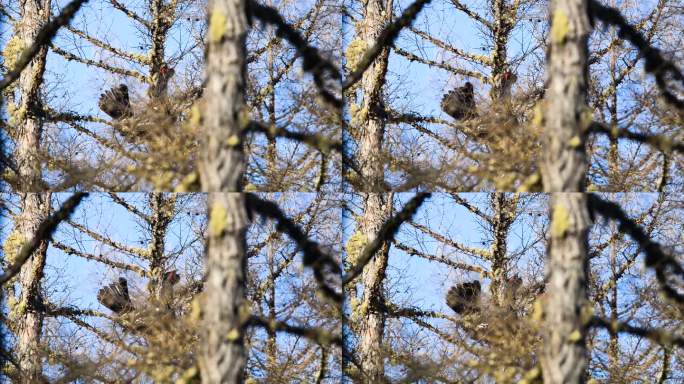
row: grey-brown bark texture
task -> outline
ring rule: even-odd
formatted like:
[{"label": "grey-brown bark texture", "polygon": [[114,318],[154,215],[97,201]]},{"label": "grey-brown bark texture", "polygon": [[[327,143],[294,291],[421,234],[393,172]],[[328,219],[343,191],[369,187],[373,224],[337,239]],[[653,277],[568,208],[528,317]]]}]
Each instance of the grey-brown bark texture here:
[{"label": "grey-brown bark texture", "polygon": [[[384,301],[385,301],[383,289],[389,255],[389,244],[384,244],[364,269],[361,278],[361,283],[363,287],[363,300],[360,307],[362,312],[359,318],[359,335],[358,350],[364,382],[381,382],[384,377],[384,361],[383,342],[386,317]],[[391,214],[391,194],[368,193],[364,197],[364,214],[359,225],[364,237],[370,241],[377,236],[380,228]]]},{"label": "grey-brown bark texture", "polygon": [[[16,113],[19,121],[13,134],[16,145],[14,154],[20,189],[20,213],[16,220],[15,234],[21,239],[31,239],[40,223],[48,217],[50,206],[50,195],[38,193],[42,188],[40,152],[43,127],[41,118],[43,106],[40,93],[46,61],[47,47],[43,47],[19,76],[19,99]],[[16,337],[16,355],[19,366],[18,378],[23,383],[38,383],[42,377],[42,357],[40,346],[44,315],[41,281],[43,277],[47,247],[45,240],[37,250],[23,266],[18,278],[19,292],[12,307],[9,319]],[[30,0],[21,3],[21,21],[17,24],[15,33],[22,46],[27,47],[33,43],[43,24],[49,20],[51,0]]]},{"label": "grey-brown bark texture", "polygon": [[[391,195],[379,193],[383,188],[385,159],[383,155],[385,127],[383,97],[383,91],[388,65],[389,49],[387,46],[366,71],[360,81],[363,94],[363,108],[368,111],[367,118],[364,123],[360,135],[359,149],[357,153],[363,181],[363,185],[367,187],[363,196],[364,201],[363,215],[358,224],[363,237],[369,241],[376,237],[381,226],[391,215]],[[383,342],[385,322],[383,287],[389,254],[389,244],[385,244],[364,269],[361,279],[361,284],[363,288],[362,311],[359,322],[358,358],[360,362],[364,382],[381,382],[384,377],[384,363]],[[391,19],[393,0],[368,0],[364,6],[364,20],[358,32],[359,38],[365,41],[367,46],[372,46],[383,29]]]},{"label": "grey-brown bark texture", "polygon": [[165,241],[169,226],[173,219],[175,212],[175,208],[176,196],[172,194],[167,196],[161,193],[154,193],[149,195],[149,204],[151,209],[151,213],[148,219],[152,237],[149,250],[149,279],[148,290],[151,300],[160,308],[166,309],[170,304],[170,292],[164,292],[170,288],[168,281],[165,285],[164,275],[170,270],[169,264],[165,250]]},{"label": "grey-brown bark texture", "polygon": [[[42,292],[42,281],[46,259],[47,241],[43,241],[37,250],[23,266],[18,277],[19,291],[12,306],[9,318],[12,329],[16,337],[16,354],[19,367],[18,376],[22,383],[35,383],[40,382],[42,375],[42,355],[40,346],[44,315],[44,302]],[[21,195],[21,213],[15,222],[17,226],[14,231],[18,234],[20,239],[32,239],[40,223],[48,217],[50,206],[50,194],[27,193]]]},{"label": "grey-brown bark texture", "polygon": [[519,1],[514,1],[511,3],[505,0],[494,0],[490,2],[490,7],[493,19],[491,26],[491,32],[493,36],[493,41],[491,55],[491,84],[492,86],[490,94],[493,101],[501,98],[510,96],[510,86],[513,84],[506,84],[504,77],[504,73],[509,70],[507,50],[507,45],[512,31],[517,21],[516,16],[519,6]]},{"label": "grey-brown bark texture", "polygon": [[[389,53],[389,47],[384,47],[377,59],[364,72],[361,82],[363,97],[362,109],[368,111],[367,117],[360,132],[358,155],[358,161],[361,171],[366,192],[379,192],[383,190],[385,160],[383,156],[384,147],[383,142],[385,130],[383,91],[386,77]],[[391,19],[393,0],[368,0],[364,7],[364,15],[363,24],[359,26],[359,36],[369,47],[373,45],[383,29]]]},{"label": "grey-brown bark texture", "polygon": [[243,142],[243,130],[249,121],[249,113],[246,107],[244,94],[246,82],[245,73],[245,43],[247,28],[246,2],[242,0],[215,0],[208,3],[209,23],[206,68],[206,84],[201,110],[201,117],[204,139],[200,161],[200,177],[203,190],[209,192],[236,192],[241,190],[244,166],[242,146]]},{"label": "grey-brown bark texture", "polygon": [[242,382],[246,358],[244,341],[245,325],[249,316],[249,307],[245,299],[246,269],[246,233],[248,220],[245,208],[244,195],[237,193],[212,193],[209,199],[210,219],[207,248],[206,279],[203,302],[203,326],[204,338],[200,360],[200,368],[203,383],[237,383]]},{"label": "grey-brown bark texture", "polygon": [[547,73],[548,79],[543,110],[544,134],[543,143],[544,147],[541,168],[544,190],[550,192],[582,191],[586,173],[586,156],[584,148],[586,131],[592,120],[592,115],[587,106],[588,56],[588,41],[590,29],[587,0],[554,0],[549,7],[552,20],[547,63]]},{"label": "grey-brown bark texture", "polygon": [[204,132],[205,146],[202,152],[200,176],[203,190],[210,192],[209,201],[209,226],[206,250],[206,280],[203,301],[203,339],[200,360],[201,375],[203,383],[242,383],[246,357],[244,339],[245,325],[249,316],[245,296],[246,270],[246,233],[248,221],[243,194],[224,192],[239,191],[244,169],[242,149],[243,129],[249,119],[244,99],[245,81],[245,41],[247,30],[246,2],[242,0],[212,0],[208,4],[209,22],[206,72],[207,76],[202,109],[202,125]]},{"label": "grey-brown bark texture", "polygon": [[545,321],[544,332],[545,337],[541,361],[544,383],[578,383],[583,381],[588,359],[585,341],[587,323],[590,319],[590,309],[587,305],[587,269],[588,233],[591,223],[587,208],[586,194],[581,193],[557,193],[552,195],[550,204],[552,213],[550,236],[548,248],[546,301],[544,308]]},{"label": "grey-brown bark texture", "polygon": [[[41,118],[43,105],[40,93],[46,61],[48,47],[44,46],[26,68],[22,71],[19,81],[19,95],[20,99],[15,113],[21,118],[21,123],[17,125],[17,132],[13,134],[16,145],[14,156],[18,172],[19,188],[25,192],[38,192],[41,188],[41,164],[39,150],[41,137],[43,129]],[[21,3],[21,20],[17,25],[16,35],[21,40],[21,46],[28,47],[33,43],[41,27],[50,18],[50,0],[29,0]]]},{"label": "grey-brown bark texture", "polygon": [[492,263],[490,276],[491,280],[490,289],[494,305],[501,306],[506,304],[507,299],[506,294],[509,288],[507,285],[508,279],[507,273],[509,261],[507,253],[507,238],[515,218],[517,200],[517,196],[508,197],[503,193],[493,193],[492,198],[493,213],[491,220],[493,239],[491,250],[491,257]]},{"label": "grey-brown bark texture", "polygon": [[586,173],[585,132],[592,119],[592,115],[586,104],[587,90],[589,20],[587,0],[555,0],[550,2],[550,13],[552,20],[547,67],[548,81],[543,112],[544,130],[544,146],[541,172],[545,191],[554,193],[550,201],[551,217],[551,227],[548,248],[546,301],[544,307],[544,344],[541,359],[542,371],[545,383],[579,383],[584,380],[588,357],[585,343],[587,315],[587,266],[588,232],[591,221],[588,211],[586,196],[581,193],[567,193],[582,191]]}]

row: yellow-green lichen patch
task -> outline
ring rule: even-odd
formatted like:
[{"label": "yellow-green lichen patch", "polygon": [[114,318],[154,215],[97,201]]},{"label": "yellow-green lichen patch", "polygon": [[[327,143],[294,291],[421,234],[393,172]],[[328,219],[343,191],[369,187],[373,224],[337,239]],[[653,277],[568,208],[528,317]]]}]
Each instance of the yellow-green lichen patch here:
[{"label": "yellow-green lichen patch", "polygon": [[22,39],[18,35],[14,35],[7,43],[2,53],[5,60],[5,68],[13,68],[17,60],[26,47]]},{"label": "yellow-green lichen patch", "polygon": [[564,205],[558,204],[553,207],[551,230],[551,236],[555,238],[563,238],[567,232],[570,226],[570,216],[567,208]]},{"label": "yellow-green lichen patch", "polygon": [[581,129],[584,131],[588,130],[590,128],[594,121],[594,111],[591,107],[585,106],[582,110],[580,116],[581,119],[580,124]]},{"label": "yellow-green lichen patch", "polygon": [[221,236],[225,230],[228,224],[227,216],[227,212],[225,208],[220,203],[215,203],[212,207],[210,212],[209,225],[209,236]]},{"label": "yellow-green lichen patch", "polygon": [[190,110],[190,115],[188,120],[188,124],[193,128],[198,127],[201,123],[201,116],[202,118],[201,111],[199,106],[196,102],[195,104],[193,104]]},{"label": "yellow-green lichen patch", "polygon": [[568,142],[568,146],[571,148],[578,148],[580,147],[582,142],[580,137],[578,135],[574,135]]},{"label": "yellow-green lichen patch", "polygon": [[226,145],[230,147],[235,147],[239,146],[241,142],[240,137],[236,134],[232,134],[226,141]]},{"label": "yellow-green lichen patch", "polygon": [[358,39],[350,42],[345,52],[346,61],[345,65],[347,69],[351,72],[353,72],[361,59],[368,48],[368,43],[364,40]]},{"label": "yellow-green lichen patch", "polygon": [[349,264],[355,264],[358,258],[368,241],[367,237],[360,231],[357,231],[351,235],[347,242],[346,247],[347,259],[346,259]]},{"label": "yellow-green lichen patch", "polygon": [[176,186],[175,191],[180,193],[185,192],[196,190],[199,185],[199,178],[197,172],[192,172],[187,175],[181,180],[180,184]]},{"label": "yellow-green lichen patch", "polygon": [[227,27],[227,18],[225,14],[220,10],[214,9],[211,13],[209,25],[209,43],[216,43],[221,42],[226,33]]},{"label": "yellow-green lichen patch", "polygon": [[568,337],[568,341],[573,342],[578,342],[582,340],[582,335],[580,331],[579,330],[575,330],[569,334]]},{"label": "yellow-green lichen patch", "polygon": [[16,257],[24,243],[25,239],[21,232],[14,230],[8,236],[5,240],[3,247],[3,251],[5,255],[5,261],[11,264],[15,262]]},{"label": "yellow-green lichen patch", "polygon": [[540,102],[536,104],[535,105],[533,109],[533,116],[531,122],[534,127],[538,127],[542,126],[544,117],[543,104]]},{"label": "yellow-green lichen patch", "polygon": [[230,330],[226,336],[226,341],[231,342],[237,341],[240,337],[240,333],[239,330],[234,328],[235,329]]},{"label": "yellow-green lichen patch", "polygon": [[192,366],[192,367],[186,370],[176,382],[176,384],[188,384],[196,382],[199,382],[198,378],[199,376],[199,371],[197,367],[196,366]]},{"label": "yellow-green lichen patch", "polygon": [[582,307],[581,311],[580,316],[581,323],[586,325],[590,323],[594,315],[594,310],[591,304],[586,304]]},{"label": "yellow-green lichen patch", "polygon": [[559,44],[564,43],[567,37],[569,30],[569,20],[567,15],[564,11],[558,10],[554,12],[552,21],[551,38],[552,42]]}]

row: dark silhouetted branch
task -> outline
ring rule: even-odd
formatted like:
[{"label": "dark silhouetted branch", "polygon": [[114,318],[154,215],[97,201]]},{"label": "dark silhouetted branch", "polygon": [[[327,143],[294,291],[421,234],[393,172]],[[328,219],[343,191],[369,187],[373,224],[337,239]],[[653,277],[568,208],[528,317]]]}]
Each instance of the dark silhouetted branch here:
[{"label": "dark silhouetted branch", "polygon": [[671,334],[660,329],[636,327],[624,322],[611,321],[598,317],[593,317],[589,325],[593,327],[603,328],[613,333],[625,333],[646,338],[656,343],[667,346],[672,345],[680,347],[684,347],[684,337]]},{"label": "dark silhouetted branch", "polygon": [[657,135],[651,135],[629,131],[628,129],[620,129],[612,130],[608,127],[595,121],[590,127],[590,132],[604,134],[610,136],[614,136],[650,145],[664,152],[674,151],[675,152],[684,153],[684,143],[679,142],[675,142],[667,138]]},{"label": "dark silhouetted branch", "polygon": [[0,82],[0,90],[3,90],[19,78],[20,74],[39,52],[41,48],[50,43],[57,33],[60,28],[68,24],[72,20],[76,13],[87,0],[74,0],[66,5],[59,15],[43,26],[37,35],[34,42],[29,47],[24,50],[12,69],[10,70]]},{"label": "dark silhouetted branch", "polygon": [[353,265],[343,278],[343,286],[351,282],[359,275],[385,242],[392,241],[397,232],[402,224],[413,217],[425,200],[429,198],[432,194],[423,192],[417,194],[405,205],[401,211],[384,223],[378,232],[376,237],[368,244],[364,248],[358,258],[357,264]]},{"label": "dark silhouetted branch", "polygon": [[607,24],[616,26],[618,30],[618,37],[625,39],[633,44],[644,58],[645,62],[645,70],[655,76],[656,83],[665,100],[671,105],[684,112],[684,101],[680,99],[668,89],[666,82],[666,77],[668,74],[674,79],[684,84],[684,75],[680,70],[672,61],[665,59],[658,48],[652,46],[644,36],[633,26],[626,20],[619,10],[608,6],[605,6],[594,0],[589,1],[590,15],[598,19]]},{"label": "dark silhouetted branch", "polygon": [[253,194],[247,194],[245,198],[248,207],[248,211],[253,211],[263,216],[275,220],[277,224],[276,230],[287,234],[296,242],[303,254],[303,264],[313,269],[315,279],[316,279],[323,294],[332,299],[338,303],[342,303],[342,294],[338,292],[327,284],[325,276],[325,269],[328,268],[330,272],[340,274],[342,269],[335,260],[335,259],[321,250],[317,242],[310,240],[306,234],[300,229],[298,225],[288,218],[282,211],[277,204],[270,201],[264,200]]},{"label": "dark silhouetted branch", "polygon": [[59,210],[54,213],[40,224],[37,229],[31,240],[23,244],[15,258],[16,262],[8,267],[4,274],[0,275],[0,285],[2,285],[18,274],[25,263],[38,248],[41,242],[49,240],[61,222],[69,218],[83,199],[89,194],[81,192],[73,195],[63,203]]},{"label": "dark silhouetted branch", "polygon": [[315,84],[323,98],[332,105],[339,109],[343,106],[342,101],[325,87],[325,77],[326,71],[330,78],[341,80],[341,75],[340,70],[332,63],[328,60],[322,57],[318,49],[308,44],[302,35],[285,20],[275,8],[257,3],[256,1],[249,1],[249,10],[253,15],[264,23],[276,26],[276,35],[285,39],[290,42],[301,55],[303,59],[303,69],[313,75]]},{"label": "dark silhouetted branch", "polygon": [[680,294],[677,288],[673,287],[668,283],[667,279],[668,272],[672,273],[684,280],[684,270],[674,257],[665,253],[660,245],[651,239],[648,235],[634,220],[630,219],[618,204],[601,199],[598,195],[590,194],[588,197],[588,203],[590,211],[597,213],[604,217],[618,222],[618,230],[628,235],[637,242],[645,254],[645,265],[650,268],[654,269],[658,280],[662,289],[666,295],[680,304],[684,304],[684,295]]},{"label": "dark silhouetted branch", "polygon": [[320,345],[325,346],[332,344],[339,346],[343,346],[343,341],[341,336],[332,334],[326,331],[316,328],[304,327],[291,325],[280,321],[273,321],[256,316],[252,316],[248,325],[261,327],[274,332],[284,332],[295,335],[301,336],[316,342]]},{"label": "dark silhouetted branch", "polygon": [[382,30],[373,46],[365,52],[354,71],[350,73],[343,84],[343,90],[347,90],[361,79],[364,73],[368,68],[381,53],[384,48],[392,45],[403,29],[411,25],[425,5],[429,4],[432,0],[417,0],[405,9],[401,16]]}]

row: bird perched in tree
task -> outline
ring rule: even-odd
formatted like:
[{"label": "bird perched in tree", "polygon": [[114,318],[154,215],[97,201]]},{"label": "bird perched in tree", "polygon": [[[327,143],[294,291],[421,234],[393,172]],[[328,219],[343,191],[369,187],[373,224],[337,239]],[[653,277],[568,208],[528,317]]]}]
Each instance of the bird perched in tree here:
[{"label": "bird perched in tree", "polygon": [[508,70],[501,74],[500,81],[500,93],[496,98],[510,98],[513,85],[514,85],[518,78],[516,74]]},{"label": "bird perched in tree", "polygon": [[153,86],[150,87],[148,95],[152,98],[159,98],[165,96],[167,92],[168,84],[170,80],[175,74],[175,70],[171,67],[166,64],[162,64],[162,65],[159,69],[156,81],[153,82]]},{"label": "bird perched in tree", "polygon": [[516,291],[521,287],[523,282],[521,277],[520,276],[516,274],[508,279],[508,285],[509,289],[515,292]]},{"label": "bird perched in tree", "polygon": [[462,314],[473,312],[477,310],[481,288],[480,282],[477,280],[473,280],[475,281],[462,283],[451,287],[446,296],[446,304],[457,313]]},{"label": "bird perched in tree", "polygon": [[114,119],[126,118],[132,116],[132,112],[130,102],[128,88],[125,84],[120,84],[120,85],[109,90],[100,95],[98,105],[102,111]]},{"label": "bird perched in tree", "polygon": [[173,286],[177,284],[180,280],[180,277],[176,271],[176,270],[165,272],[162,276],[161,285],[159,288],[157,299],[158,299],[157,306],[158,304],[158,309],[164,308],[171,309],[171,303],[173,300]]},{"label": "bird perched in tree", "polygon": [[467,119],[477,116],[474,97],[474,89],[472,83],[466,82],[464,86],[456,88],[443,96],[441,103],[441,109],[456,120]]},{"label": "bird perched in tree", "polygon": [[174,285],[180,281],[180,277],[175,269],[167,272],[163,274],[161,286],[159,293],[159,297],[160,301],[168,306],[173,298],[173,289]]},{"label": "bird perched in tree", "polygon": [[118,281],[114,282],[109,285],[102,288],[98,291],[97,300],[104,306],[108,308],[113,312],[119,314],[125,313],[133,309],[129,294],[127,282],[126,278],[120,277]]}]

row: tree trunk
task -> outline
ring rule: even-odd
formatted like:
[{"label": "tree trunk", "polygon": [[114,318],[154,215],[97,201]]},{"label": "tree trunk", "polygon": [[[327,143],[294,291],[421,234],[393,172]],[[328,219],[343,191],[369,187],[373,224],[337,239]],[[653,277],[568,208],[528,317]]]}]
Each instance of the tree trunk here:
[{"label": "tree trunk", "polygon": [[244,0],[209,0],[209,19],[206,79],[201,120],[204,132],[205,145],[201,155],[200,174],[203,189],[209,193],[209,223],[207,244],[206,279],[203,303],[203,340],[200,359],[202,383],[242,383],[246,362],[246,354],[244,342],[245,326],[249,314],[245,296],[246,272],[246,235],[248,220],[243,194],[237,193],[225,193],[240,191],[244,168],[242,148],[243,130],[249,118],[245,103],[245,41],[247,30],[246,4]]},{"label": "tree trunk", "polygon": [[507,299],[506,295],[508,287],[506,286],[507,278],[508,261],[507,254],[507,237],[511,227],[513,220],[517,203],[515,198],[508,199],[504,193],[494,193],[492,196],[493,213],[492,220],[492,227],[493,241],[491,249],[492,261],[491,276],[491,294],[494,304],[500,307],[511,303],[506,303]]},{"label": "tree trunk", "polygon": [[[149,3],[149,11],[152,17],[149,29],[151,37],[151,47],[149,52],[150,60],[150,85],[148,94],[152,100],[166,97],[169,78],[164,72],[166,66],[165,57],[165,45],[167,38],[168,32],[172,25],[176,8],[164,3],[164,0],[151,0]],[[175,5],[175,2],[170,3]]]},{"label": "tree trunk", "polygon": [[[35,252],[22,267],[18,280],[21,292],[10,309],[10,322],[16,337],[16,353],[20,371],[19,375],[22,383],[36,383],[42,381],[42,354],[40,350],[40,346],[44,314],[44,304],[41,285],[45,264],[48,241],[43,241]],[[49,215],[50,203],[50,194],[27,193],[21,195],[21,213],[16,220],[16,230],[22,240],[27,241],[33,237],[38,227]]]},{"label": "tree trunk", "polygon": [[[383,287],[389,255],[389,244],[384,244],[369,264],[365,268],[362,275],[363,295],[363,300],[360,307],[363,312],[360,317],[359,334],[359,359],[363,372],[364,382],[374,383],[383,382],[384,374],[384,365],[383,340],[386,316],[385,311]],[[390,215],[392,194],[365,194],[364,215],[360,224],[360,229],[366,239],[370,242],[376,237],[380,228]]]},{"label": "tree trunk", "polygon": [[[47,52],[47,47],[44,46],[30,63],[22,72],[19,79],[19,87],[20,99],[16,114],[20,118],[16,128],[17,132],[13,135],[16,145],[14,156],[19,174],[18,176],[19,188],[22,192],[37,192],[42,190],[41,173],[41,165],[39,149],[43,126],[41,118],[43,107],[40,94],[45,68]],[[21,20],[17,27],[17,34],[24,47],[30,46],[35,39],[41,27],[50,18],[50,0],[30,0],[22,3]]]},{"label": "tree trunk", "polygon": [[162,193],[153,193],[149,195],[149,204],[151,209],[151,213],[149,217],[152,237],[150,242],[149,255],[149,281],[148,290],[152,301],[159,305],[166,305],[169,303],[163,303],[159,300],[162,298],[163,274],[168,271],[167,260],[165,253],[165,238],[167,234],[169,226],[174,217],[175,199],[173,195],[167,197]]},{"label": "tree trunk", "polygon": [[588,50],[587,44],[590,31],[587,0],[552,0],[550,6],[550,13],[552,20],[547,68],[548,78],[543,119],[545,128],[544,137],[544,152],[541,168],[544,187],[547,192],[557,192],[550,197],[551,220],[547,267],[548,280],[544,330],[545,340],[541,360],[544,383],[583,383],[587,366],[586,330],[587,292],[587,265],[588,231],[591,224],[586,197],[583,193],[567,193],[582,191],[586,173],[585,132],[592,119],[592,115],[586,105],[587,92]]},{"label": "tree trunk", "polygon": [[[391,195],[382,194],[384,179],[384,165],[386,161],[383,155],[383,145],[385,128],[384,115],[383,91],[389,58],[389,48],[384,48],[380,55],[365,72],[361,81],[363,96],[363,109],[369,112],[361,133],[358,156],[363,182],[368,188],[363,195],[364,203],[364,213],[358,224],[360,230],[368,241],[372,241],[377,235],[379,229],[391,214]],[[389,252],[389,244],[385,244],[378,252],[364,270],[361,279],[363,290],[363,300],[360,307],[363,312],[360,317],[358,350],[364,382],[374,383],[384,381],[384,358],[382,342],[384,334],[385,320],[383,287]],[[364,21],[359,37],[366,42],[366,46],[372,46],[383,28],[392,17],[392,0],[369,0],[364,7]]]},{"label": "tree trunk", "polygon": [[[610,257],[611,279],[610,297],[608,299],[610,311],[610,318],[611,322],[616,323],[619,317],[618,308],[618,267],[617,263],[618,259],[618,251],[617,242],[618,238],[611,238],[610,243]],[[617,332],[611,332],[608,349],[609,363],[609,372],[612,382],[620,382],[619,373],[620,369],[619,362],[619,338]],[[614,224],[611,224],[611,230],[614,234],[617,229]]]},{"label": "tree trunk", "polygon": [[245,325],[249,315],[249,307],[245,298],[246,270],[246,235],[248,219],[243,195],[239,193],[212,193],[209,198],[210,214],[209,234],[207,246],[206,279],[204,294],[203,319],[204,340],[200,360],[202,383],[242,383],[246,357],[244,341]]},{"label": "tree trunk", "polygon": [[[368,111],[366,121],[361,133],[358,154],[359,163],[363,179],[363,185],[367,185],[366,192],[379,192],[383,190],[383,172],[386,161],[383,155],[383,145],[385,129],[383,91],[388,64],[389,48],[384,48],[376,60],[365,71],[361,81],[363,96],[363,103],[362,110]],[[392,0],[368,0],[364,10],[364,22],[360,32],[360,38],[365,41],[367,47],[372,47],[383,28],[391,18],[392,12]]]},{"label": "tree trunk", "polygon": [[509,70],[507,59],[507,45],[512,29],[515,24],[515,13],[517,6],[507,4],[507,0],[493,0],[490,4],[490,8],[493,20],[491,31],[493,35],[493,45],[491,53],[491,87],[490,96],[491,100],[495,102],[499,99],[509,97],[510,89],[505,82],[503,76],[505,72]]},{"label": "tree trunk", "polygon": [[587,0],[553,0],[551,4],[550,14],[552,18],[547,69],[548,79],[545,101],[546,106],[543,117],[545,123],[543,144],[545,149],[541,165],[541,171],[545,192],[582,191],[586,173],[585,132],[592,119],[592,115],[586,104],[587,93],[588,49],[587,43],[590,31]]},{"label": "tree trunk", "polygon": [[206,85],[202,102],[201,120],[204,132],[204,143],[200,161],[200,179],[204,191],[213,192],[236,192],[241,191],[242,180],[245,167],[243,157],[243,131],[249,120],[249,111],[245,104],[245,42],[247,30],[247,20],[245,0],[213,0],[209,2],[209,22],[206,70]]},{"label": "tree trunk", "polygon": [[[20,194],[21,212],[16,220],[17,226],[15,230],[22,240],[27,241],[32,238],[41,222],[47,218],[50,208],[50,194],[36,193],[42,190],[40,143],[43,127],[41,118],[43,106],[40,94],[46,62],[47,48],[43,47],[21,74],[18,82],[20,98],[17,111],[18,122],[13,137],[16,144],[14,156],[18,172],[18,187]],[[20,370],[19,375],[22,383],[34,383],[42,381],[42,357],[40,346],[44,315],[41,281],[43,277],[47,247],[47,242],[43,242],[36,251],[23,266],[18,277],[20,293],[11,309],[10,318],[16,337],[16,352]],[[50,17],[50,0],[31,0],[21,3],[21,20],[18,24],[16,33],[23,46],[27,47],[33,43],[41,27]]]},{"label": "tree trunk", "polygon": [[544,382],[556,384],[582,382],[587,365],[586,330],[586,323],[589,319],[583,317],[588,313],[587,288],[587,268],[588,234],[591,222],[587,209],[586,195],[582,193],[557,193],[552,195],[551,202],[552,215],[551,222],[551,232],[548,249],[549,257],[547,268],[548,273],[547,298],[545,313],[545,342],[541,360]]}]

